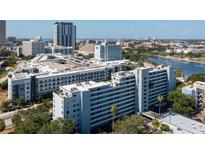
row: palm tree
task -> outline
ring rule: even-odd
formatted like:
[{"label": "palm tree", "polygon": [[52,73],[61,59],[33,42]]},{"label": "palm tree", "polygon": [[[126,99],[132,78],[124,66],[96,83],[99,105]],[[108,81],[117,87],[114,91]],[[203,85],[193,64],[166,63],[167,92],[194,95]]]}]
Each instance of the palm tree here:
[{"label": "palm tree", "polygon": [[161,105],[163,102],[164,97],[160,95],[157,97],[157,99],[159,103],[159,117],[161,117],[161,112],[160,114],[161,110]]},{"label": "palm tree", "polygon": [[111,107],[112,119],[112,130],[114,126],[114,120],[115,122],[116,115],[118,111],[117,106],[116,105],[112,105]]}]

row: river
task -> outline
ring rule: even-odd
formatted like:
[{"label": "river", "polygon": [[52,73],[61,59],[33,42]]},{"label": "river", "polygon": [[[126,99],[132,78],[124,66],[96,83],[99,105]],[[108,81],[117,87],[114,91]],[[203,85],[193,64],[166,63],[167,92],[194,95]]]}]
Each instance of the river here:
[{"label": "river", "polygon": [[191,76],[189,75],[200,73],[205,73],[205,64],[202,64],[190,62],[185,62],[172,60],[160,57],[148,57],[148,61],[149,60],[157,64],[168,65],[178,69],[182,70],[183,74],[186,75]]}]

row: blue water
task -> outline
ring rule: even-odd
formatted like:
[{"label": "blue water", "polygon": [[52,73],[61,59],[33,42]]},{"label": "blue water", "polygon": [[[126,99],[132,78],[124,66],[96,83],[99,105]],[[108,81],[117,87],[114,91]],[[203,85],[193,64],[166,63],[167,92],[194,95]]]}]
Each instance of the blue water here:
[{"label": "blue water", "polygon": [[162,64],[173,66],[171,67],[177,68],[181,70],[182,70],[182,71],[184,75],[188,75],[200,73],[205,73],[205,64],[201,64],[190,62],[184,62],[172,60],[159,57],[148,57],[149,60],[157,64],[161,64],[164,65]]}]

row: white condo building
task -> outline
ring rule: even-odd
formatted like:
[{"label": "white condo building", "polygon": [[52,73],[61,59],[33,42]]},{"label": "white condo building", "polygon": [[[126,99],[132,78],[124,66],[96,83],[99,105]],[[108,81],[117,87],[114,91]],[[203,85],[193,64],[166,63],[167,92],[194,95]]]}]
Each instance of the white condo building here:
[{"label": "white condo building", "polygon": [[158,66],[158,67],[154,69],[150,68],[142,68],[136,69],[136,77],[138,89],[139,107],[139,112],[141,112],[148,111],[150,107],[154,105],[158,105],[157,96],[161,95],[165,97],[166,98],[167,93],[170,91],[174,90],[176,87],[176,77],[175,70],[174,68],[169,66],[167,67]]},{"label": "white condo building", "polygon": [[110,44],[105,42],[99,45],[95,45],[94,52],[94,57],[96,60],[103,61],[121,60],[122,58],[122,46],[118,43],[114,44]]},{"label": "white condo building", "polygon": [[68,55],[54,54],[43,54],[37,56],[31,60],[21,68],[20,73],[14,73],[8,80],[8,98],[14,101],[18,98],[22,97],[26,101],[34,101],[40,99],[38,98],[43,98],[52,97],[52,92],[56,90],[61,86],[66,85],[87,81],[93,80],[94,81],[103,81],[111,79],[111,73],[121,71],[126,69],[125,65],[127,61],[112,62],[108,63],[97,64],[93,62],[84,60],[85,61],[81,61],[77,59],[72,58]]},{"label": "white condo building", "polygon": [[129,72],[119,72],[112,74],[112,80],[108,82],[95,82],[91,81],[59,87],[61,89],[53,94],[53,118],[56,119],[60,117],[63,118],[70,118],[76,120],[77,128],[83,133],[89,133],[93,129],[111,121],[112,117],[110,109],[112,105],[116,105],[118,109],[117,118],[130,114],[135,113],[141,112],[148,111],[150,107],[158,105],[157,96],[161,95],[165,97],[170,90],[174,90],[176,86],[176,82],[175,71],[172,67],[159,67],[154,69],[148,68],[139,68],[133,71]]},{"label": "white condo building", "polygon": [[136,100],[137,93],[136,86],[135,77],[134,73],[120,73],[113,74],[111,82],[96,82],[98,83],[92,81],[75,84],[60,87],[59,91],[53,94],[53,119],[62,118],[71,118],[76,121],[77,129],[82,133],[90,133],[91,130],[102,125],[112,121],[112,114],[110,110],[112,105],[116,105],[118,109],[118,114],[117,112],[116,118],[118,118],[130,114],[132,114],[138,111],[137,98]]}]

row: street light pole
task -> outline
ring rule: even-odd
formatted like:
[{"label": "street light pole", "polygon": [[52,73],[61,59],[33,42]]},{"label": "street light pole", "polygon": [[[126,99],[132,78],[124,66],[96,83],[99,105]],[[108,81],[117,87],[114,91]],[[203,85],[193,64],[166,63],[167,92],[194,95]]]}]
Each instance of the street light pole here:
[{"label": "street light pole", "polygon": [[169,113],[169,124],[171,124],[171,117],[172,109],[170,108],[168,109]]}]

